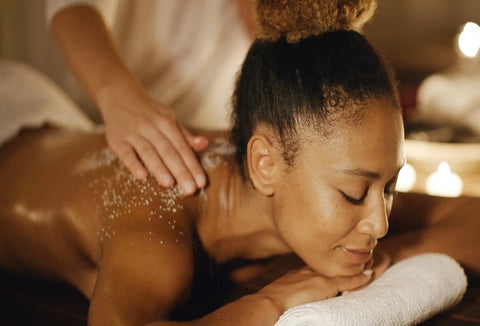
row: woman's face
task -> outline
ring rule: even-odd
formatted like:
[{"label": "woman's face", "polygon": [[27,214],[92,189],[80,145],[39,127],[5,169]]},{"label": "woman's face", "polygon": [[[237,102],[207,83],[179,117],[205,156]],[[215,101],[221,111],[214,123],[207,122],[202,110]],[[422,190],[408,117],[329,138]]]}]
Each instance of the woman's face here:
[{"label": "woman's face", "polygon": [[362,121],[358,124],[347,124],[339,125],[329,139],[319,136],[313,136],[303,140],[293,168],[285,172],[284,179],[275,195],[275,221],[280,235],[288,246],[312,268],[322,274],[328,276],[356,274],[364,270],[366,264],[370,259],[378,239],[386,235],[388,228],[388,216],[391,210],[397,175],[404,162],[403,141],[403,124],[400,113],[392,109],[384,102],[372,101]]}]

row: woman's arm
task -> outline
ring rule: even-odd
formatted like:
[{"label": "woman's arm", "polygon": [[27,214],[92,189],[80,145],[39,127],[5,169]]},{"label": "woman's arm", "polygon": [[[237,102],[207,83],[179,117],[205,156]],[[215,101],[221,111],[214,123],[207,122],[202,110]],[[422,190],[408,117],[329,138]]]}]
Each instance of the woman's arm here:
[{"label": "woman's arm", "polygon": [[[308,268],[302,268],[289,272],[253,294],[242,297],[196,320],[185,322],[168,321],[170,312],[182,303],[191,288],[194,270],[193,241],[181,215],[172,215],[164,214],[162,219],[137,218],[130,216],[117,217],[109,228],[115,233],[103,243],[102,258],[96,285],[90,306],[88,320],[90,325],[173,325],[273,325],[282,313],[289,308],[303,303],[322,300],[336,295],[340,292],[357,288],[365,284],[371,279],[372,275],[367,273],[353,276],[328,278],[320,275]],[[132,209],[136,216],[149,216],[150,211],[148,207]],[[176,222],[174,230],[168,222],[175,217]]]},{"label": "woman's arm", "polygon": [[104,119],[108,144],[128,168],[138,179],[146,178],[148,169],[162,186],[169,187],[176,181],[187,194],[191,194],[199,187],[203,187],[206,181],[204,173],[192,150],[203,150],[207,143],[204,137],[194,137],[177,122],[173,111],[168,107],[151,99],[138,80],[127,67],[120,56],[100,14],[90,6],[74,5],[60,11],[52,18],[51,29],[72,72],[90,97],[99,108]]},{"label": "woman's arm", "polygon": [[316,273],[309,268],[302,268],[297,270],[291,271],[273,282],[254,294],[247,295],[222,307],[211,313],[197,320],[186,322],[161,321],[150,323],[147,326],[163,326],[186,325],[202,326],[219,325],[245,326],[258,325],[272,326],[285,311],[295,306],[309,302],[320,301],[337,295],[342,291],[355,289],[367,283],[372,277],[372,273],[362,273],[355,276],[327,278]]}]

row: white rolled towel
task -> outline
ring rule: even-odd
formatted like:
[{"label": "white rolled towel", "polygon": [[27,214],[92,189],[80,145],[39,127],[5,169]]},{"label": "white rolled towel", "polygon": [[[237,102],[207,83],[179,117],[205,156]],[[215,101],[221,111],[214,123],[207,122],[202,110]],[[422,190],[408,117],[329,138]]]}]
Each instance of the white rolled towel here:
[{"label": "white rolled towel", "polygon": [[274,326],[306,326],[310,325],[333,326],[347,326],[351,325],[380,326],[393,325],[397,326],[410,325],[415,325],[455,305],[462,299],[467,287],[467,279],[463,269],[456,261],[447,255],[436,253],[427,253],[410,257],[393,265],[379,278],[363,289],[350,292],[344,295],[321,301],[302,305],[289,309],[280,317]]}]

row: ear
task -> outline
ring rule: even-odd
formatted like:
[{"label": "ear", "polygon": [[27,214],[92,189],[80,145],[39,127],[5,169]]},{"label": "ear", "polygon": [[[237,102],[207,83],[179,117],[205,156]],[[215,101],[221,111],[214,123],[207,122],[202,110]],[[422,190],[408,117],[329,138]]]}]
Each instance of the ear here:
[{"label": "ear", "polygon": [[278,171],[281,171],[281,161],[282,157],[267,136],[263,134],[254,134],[250,139],[247,146],[247,160],[249,175],[254,187],[263,194],[267,196],[270,196],[274,194]]}]

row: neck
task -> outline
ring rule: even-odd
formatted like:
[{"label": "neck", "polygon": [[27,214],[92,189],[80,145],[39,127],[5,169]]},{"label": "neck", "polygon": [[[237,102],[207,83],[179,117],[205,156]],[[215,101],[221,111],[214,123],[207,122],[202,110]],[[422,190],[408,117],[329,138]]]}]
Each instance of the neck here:
[{"label": "neck", "polygon": [[272,204],[272,198],[267,197],[256,191],[248,180],[244,180],[238,172],[232,158],[228,158],[223,164],[208,172],[210,185],[197,196],[197,207],[201,208],[195,220],[199,236],[203,246],[215,260],[222,263],[235,258],[254,259],[259,259],[289,252],[282,240],[278,236],[274,224]]}]

